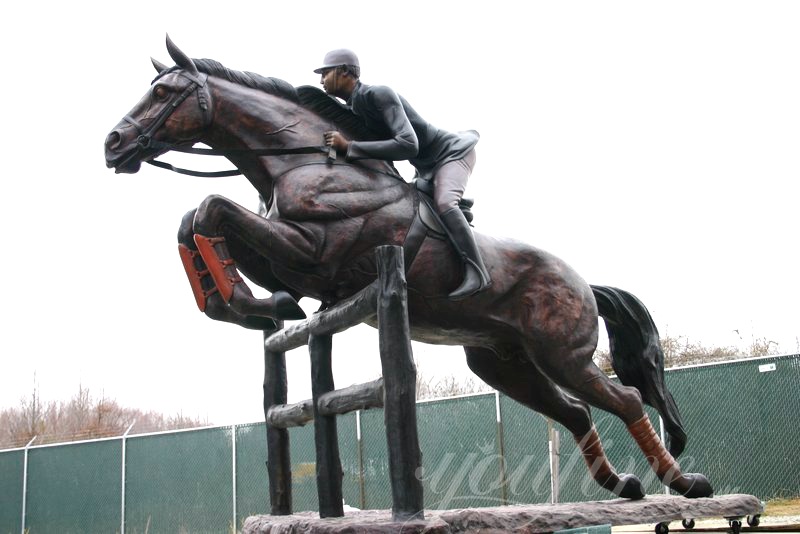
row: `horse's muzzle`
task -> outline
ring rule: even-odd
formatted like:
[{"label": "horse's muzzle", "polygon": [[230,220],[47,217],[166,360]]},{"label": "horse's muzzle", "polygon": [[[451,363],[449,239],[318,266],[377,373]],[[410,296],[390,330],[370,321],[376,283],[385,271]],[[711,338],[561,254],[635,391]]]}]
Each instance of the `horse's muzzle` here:
[{"label": "horse's muzzle", "polygon": [[138,172],[141,166],[141,160],[136,157],[138,150],[134,149],[121,154],[109,154],[108,149],[106,152],[106,166],[109,168],[114,168],[116,174],[122,173],[131,174]]},{"label": "horse's muzzle", "polygon": [[133,146],[123,133],[116,129],[109,133],[104,143],[106,164],[108,168],[114,168],[116,173],[126,173],[130,174],[138,172],[141,166],[143,151],[137,140],[134,140]]}]

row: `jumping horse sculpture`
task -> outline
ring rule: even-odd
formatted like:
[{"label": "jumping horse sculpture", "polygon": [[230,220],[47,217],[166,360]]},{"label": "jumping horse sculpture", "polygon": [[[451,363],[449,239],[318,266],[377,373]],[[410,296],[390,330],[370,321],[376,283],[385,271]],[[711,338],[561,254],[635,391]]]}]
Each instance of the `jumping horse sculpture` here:
[{"label": "jumping horse sculpture", "polygon": [[[264,218],[221,196],[212,195],[183,217],[178,233],[179,249],[201,309],[209,317],[251,328],[267,328],[273,318],[303,318],[295,299],[306,295],[328,305],[354,294],[376,278],[374,247],[391,243],[405,248],[411,338],[424,342],[464,346],[470,369],[488,384],[522,404],[559,422],[572,433],[597,484],[619,496],[635,500],[645,495],[637,476],[617,473],[607,459],[591,418],[589,404],[620,417],[661,481],[685,497],[708,497],[714,492],[705,475],[683,473],[675,459],[685,447],[686,437],[676,405],[664,382],[662,354],[655,325],[643,303],[624,290],[589,285],[561,259],[527,244],[475,234],[494,284],[487,290],[461,301],[450,301],[446,295],[459,285],[463,270],[459,256],[432,224],[425,224],[425,204],[416,188],[402,179],[390,162],[371,160],[354,163],[333,159],[322,144],[323,132],[336,129],[353,139],[371,138],[353,114],[315,87],[294,87],[281,80],[230,70],[210,59],[192,60],[167,38],[167,48],[176,65],[169,68],[153,60],[159,73],[142,99],[109,134],[105,143],[106,163],[118,173],[136,173],[142,164],[170,150],[199,151],[188,147],[200,141],[231,160],[265,200],[269,211]],[[598,337],[598,315],[604,319],[609,336],[613,364],[622,384],[613,383],[592,361]],[[664,421],[670,449],[663,445],[644,410],[643,402],[655,407]],[[274,294],[268,299],[255,299],[238,272]]]}]

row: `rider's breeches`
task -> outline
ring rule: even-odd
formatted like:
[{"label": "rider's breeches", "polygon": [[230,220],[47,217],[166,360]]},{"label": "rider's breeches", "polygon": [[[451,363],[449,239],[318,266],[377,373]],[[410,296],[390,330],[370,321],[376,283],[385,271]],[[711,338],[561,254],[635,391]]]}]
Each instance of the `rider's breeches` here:
[{"label": "rider's breeches", "polygon": [[476,161],[476,154],[474,148],[462,159],[449,162],[442,166],[436,173],[434,177],[434,203],[438,213],[442,214],[453,208],[457,208],[466,188],[468,180],[474,168]]}]

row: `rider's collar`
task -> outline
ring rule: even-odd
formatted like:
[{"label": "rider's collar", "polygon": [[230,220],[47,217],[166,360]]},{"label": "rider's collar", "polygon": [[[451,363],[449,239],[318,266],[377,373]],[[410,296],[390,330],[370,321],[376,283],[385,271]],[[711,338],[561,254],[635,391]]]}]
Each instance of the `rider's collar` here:
[{"label": "rider's collar", "polygon": [[359,79],[354,87],[349,97],[346,101],[346,104],[350,107],[352,107],[353,101],[356,95],[361,89],[362,85],[362,83]]}]

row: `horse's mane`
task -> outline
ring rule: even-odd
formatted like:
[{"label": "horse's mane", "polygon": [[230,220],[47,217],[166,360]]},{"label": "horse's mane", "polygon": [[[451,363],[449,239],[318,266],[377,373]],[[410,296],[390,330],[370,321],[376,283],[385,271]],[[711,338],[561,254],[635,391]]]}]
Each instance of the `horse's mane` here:
[{"label": "horse's mane", "polygon": [[351,137],[361,140],[368,140],[375,139],[375,135],[367,129],[363,121],[345,106],[329,96],[318,88],[311,86],[305,86],[295,87],[283,80],[276,78],[263,76],[252,72],[231,70],[215,60],[209,59],[192,59],[199,71],[209,75],[225,79],[231,82],[283,98],[298,104],[335,124],[343,131],[347,132]]},{"label": "horse's mane", "polygon": [[272,95],[284,98],[296,103],[300,103],[296,89],[290,84],[280,79],[267,77],[254,73],[229,69],[217,61],[210,59],[192,59],[199,71],[215,77],[222,78],[234,83],[265,92]]}]

